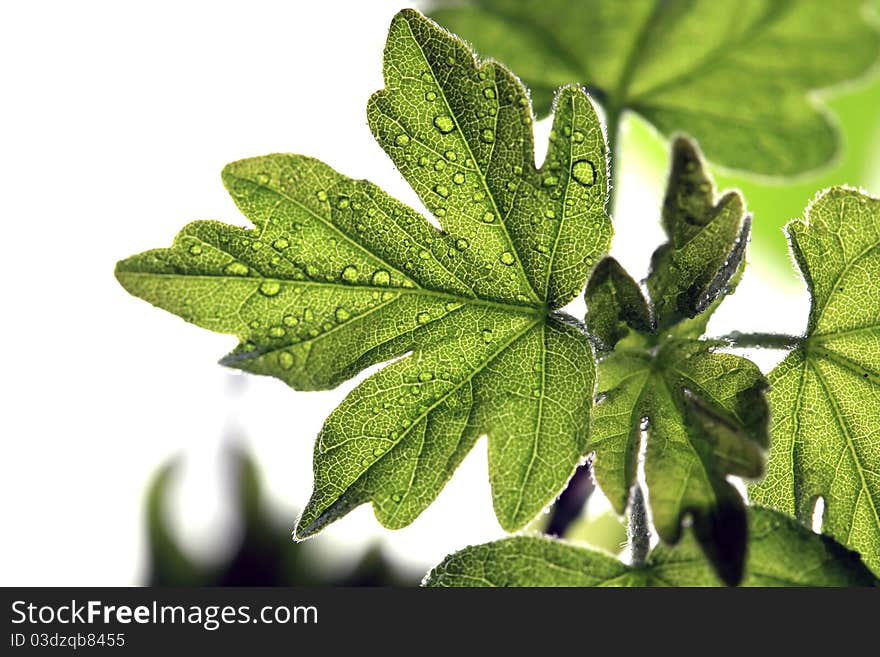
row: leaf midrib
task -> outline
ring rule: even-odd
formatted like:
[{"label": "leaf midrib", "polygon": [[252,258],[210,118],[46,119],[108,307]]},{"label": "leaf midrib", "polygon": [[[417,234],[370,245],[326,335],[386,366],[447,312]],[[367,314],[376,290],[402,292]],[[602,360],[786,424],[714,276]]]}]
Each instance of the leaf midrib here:
[{"label": "leaf midrib", "polygon": [[[478,166],[478,160],[474,154],[470,144],[465,137],[460,125],[457,114],[452,109],[449,103],[445,89],[438,79],[433,66],[427,57],[418,38],[413,31],[412,24],[408,20],[404,22],[421,56],[435,83],[442,93],[440,95],[451,119],[454,123],[457,132],[460,136],[467,154],[474,163],[477,174],[481,184],[486,193],[486,197],[491,201],[492,209],[504,233],[507,242],[511,250],[517,257],[517,270],[519,278],[524,281],[530,294],[534,300],[540,303],[542,299],[523,268],[523,259],[516,244],[512,239],[507,228],[504,214],[500,212],[494,193],[490,188],[484,172]],[[496,83],[496,98],[498,93]]]},{"label": "leaf midrib", "polygon": [[297,279],[260,276],[237,276],[225,274],[200,274],[196,275],[143,272],[120,270],[119,275],[130,277],[141,277],[149,279],[192,280],[219,280],[243,282],[251,280],[255,283],[270,282],[294,286],[310,286],[383,293],[406,294],[431,297],[444,301],[453,301],[465,305],[480,306],[527,316],[548,317],[544,308],[528,305],[523,305],[486,299],[478,296],[472,297],[460,296],[454,293],[442,292],[420,287],[408,288],[336,283]]}]

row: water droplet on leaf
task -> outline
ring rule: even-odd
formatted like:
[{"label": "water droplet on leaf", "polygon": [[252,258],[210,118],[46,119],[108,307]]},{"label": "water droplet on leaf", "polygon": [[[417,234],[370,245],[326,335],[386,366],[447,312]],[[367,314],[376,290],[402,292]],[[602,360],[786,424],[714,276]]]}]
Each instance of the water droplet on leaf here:
[{"label": "water droplet on leaf", "polygon": [[232,262],[227,265],[224,270],[227,274],[239,276],[246,276],[249,272],[249,267],[239,262]]},{"label": "water droplet on leaf", "polygon": [[444,114],[436,116],[433,120],[433,124],[438,131],[444,134],[452,132],[455,127],[453,119],[448,115]]},{"label": "water droplet on leaf", "polygon": [[280,291],[281,285],[278,281],[270,280],[266,280],[261,283],[259,290],[262,294],[269,297],[277,295]]},{"label": "water droplet on leaf", "polygon": [[282,369],[288,370],[292,368],[295,362],[293,354],[287,351],[284,351],[279,354],[278,359],[279,364]]},{"label": "water droplet on leaf", "polygon": [[572,176],[579,184],[586,186],[592,186],[595,182],[595,168],[592,161],[584,159],[576,161],[572,167]]},{"label": "water droplet on leaf", "polygon": [[341,275],[342,279],[348,282],[356,282],[358,278],[358,272],[357,268],[353,265],[347,265],[342,271]]}]

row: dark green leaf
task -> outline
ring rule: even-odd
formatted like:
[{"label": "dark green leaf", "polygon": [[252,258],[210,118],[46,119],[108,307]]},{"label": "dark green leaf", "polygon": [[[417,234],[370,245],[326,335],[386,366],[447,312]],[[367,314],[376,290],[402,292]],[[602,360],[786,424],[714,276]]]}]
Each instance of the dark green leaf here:
[{"label": "dark green leaf", "polygon": [[[685,319],[692,319],[709,308],[714,300],[724,294],[743,260],[750,224],[744,213],[743,200],[737,192],[727,192],[716,204],[713,186],[704,168],[696,146],[686,138],[678,138],[673,145],[672,164],[662,214],[662,221],[669,240],[655,251],[652,257],[651,270],[647,283],[658,327],[662,330]],[[702,318],[704,327],[709,314]]]},{"label": "dark green leaf", "polygon": [[647,305],[637,284],[613,261],[606,259],[595,271],[586,292],[588,330],[615,350],[600,360],[599,391],[590,444],[596,453],[594,467],[598,483],[619,513],[625,511],[636,476],[640,449],[645,435],[645,471],[653,522],[661,539],[672,544],[679,540],[684,517],[692,516],[696,538],[725,581],[739,582],[745,555],[747,532],[743,499],[727,481],[728,474],[754,478],[763,475],[768,415],[764,392],[767,384],[758,367],[744,358],[715,351],[722,343],[699,340],[712,313],[741,275],[749,225],[739,194],[727,193],[716,203],[712,183],[692,142],[681,137],[675,142],[662,219],[669,241],[655,251],[647,287],[650,297]]},{"label": "dark green leaf", "polygon": [[742,357],[713,351],[718,343],[671,338],[654,347],[634,339],[619,343],[615,351],[601,361],[599,372],[600,401],[595,408],[590,446],[597,452],[593,467],[600,487],[620,514],[624,511],[635,479],[643,431],[646,435],[645,472],[653,523],[661,539],[672,544],[679,540],[684,516],[691,514],[698,539],[726,581],[738,582],[744,558],[746,533],[743,501],[726,479],[728,475],[759,477],[763,472],[763,451],[767,446],[767,408],[763,393],[766,383],[757,366]]},{"label": "dark green leaf", "polygon": [[614,258],[606,258],[596,267],[589,281],[585,295],[587,310],[585,321],[589,332],[600,340],[605,349],[613,349],[617,342],[632,330],[648,334],[654,328],[648,305],[638,285]]}]

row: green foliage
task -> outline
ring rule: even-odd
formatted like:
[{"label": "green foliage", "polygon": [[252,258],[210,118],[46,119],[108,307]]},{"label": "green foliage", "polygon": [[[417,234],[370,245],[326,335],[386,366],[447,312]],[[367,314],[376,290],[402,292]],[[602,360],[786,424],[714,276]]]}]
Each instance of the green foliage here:
[{"label": "green foliage", "polygon": [[[742,275],[751,223],[740,193],[716,194],[695,142],[676,138],[661,220],[668,240],[655,251],[644,287],[607,255],[612,229],[606,212],[609,184],[606,138],[589,95],[571,83],[556,92],[547,160],[536,168],[529,97],[515,75],[494,60],[478,61],[462,41],[408,9],[393,20],[385,49],[384,88],[369,99],[367,119],[377,140],[435,218],[433,223],[365,180],[354,180],[305,155],[276,154],[234,162],[223,170],[224,183],[253,229],[200,220],[183,228],[170,248],[150,250],[117,263],[116,276],[127,291],[204,328],[237,336],[241,343],[221,362],[249,372],[277,377],[298,390],[330,389],[373,365],[385,365],[359,384],[328,418],[314,446],[314,492],[295,529],[298,537],[310,536],[359,505],[371,502],[378,520],[389,529],[408,525],[432,502],[480,436],[488,435],[489,475],[496,515],[505,530],[522,529],[560,493],[579,462],[593,451],[596,480],[618,514],[626,512],[642,457],[652,524],[663,543],[634,566],[571,544],[523,536],[465,550],[450,557],[429,576],[430,584],[551,585],[872,585],[876,578],[840,542],[863,553],[866,565],[880,573],[880,286],[880,200],[840,186],[822,193],[787,235],[814,301],[805,338],[763,334],[703,339],[709,318]],[[806,92],[858,74],[876,56],[877,36],[850,7],[808,2],[692,3],[521,3],[487,1],[437,12],[457,30],[484,26],[474,41],[520,67],[544,110],[558,82],[586,81],[606,106],[612,131],[623,109],[639,111],[667,134],[682,128],[696,135],[719,162],[765,173],[794,173],[826,162],[836,147],[835,133]],[[794,349],[766,380],[753,362],[720,349],[738,345]],[[760,478],[770,435],[774,438],[767,481],[751,487],[752,499],[780,510],[747,507],[728,477]],[[193,569],[159,523],[154,543],[173,577]],[[824,536],[816,536],[783,511],[808,524],[819,496],[825,497]],[[560,312],[585,287],[585,325]],[[165,472],[153,494],[151,518],[157,524]]]},{"label": "green foliage", "polygon": [[817,497],[824,497],[823,531],[862,553],[867,564],[880,573],[880,402],[880,200],[848,188],[834,188],[819,195],[807,209],[804,219],[792,221],[786,228],[791,247],[813,299],[806,335],[802,343],[770,374],[773,447],[766,480],[751,489],[750,496],[757,501],[790,512],[809,524]]},{"label": "green foliage", "polygon": [[698,0],[686,2],[596,0],[580,2],[562,0],[475,0],[471,3],[437,7],[431,14],[442,24],[474,44],[479,53],[500,58],[527,82],[539,113],[548,111],[555,87],[575,81],[588,86],[612,116],[629,109],[641,115],[668,136],[682,130],[697,138],[708,158],[730,167],[773,176],[800,173],[828,163],[837,152],[839,139],[834,125],[811,98],[810,91],[841,83],[865,72],[877,59],[880,46],[877,30],[863,18],[862,1],[820,2],[792,0],[729,2]]},{"label": "green foliage", "polygon": [[655,251],[647,284],[652,303],[646,302],[637,284],[610,258],[599,265],[586,290],[587,328],[614,351],[603,355],[599,369],[599,402],[595,407],[590,447],[595,450],[594,472],[601,488],[618,512],[623,513],[636,478],[642,434],[646,433],[645,471],[654,526],[664,542],[677,543],[685,515],[691,514],[697,538],[725,581],[736,583],[741,577],[746,547],[746,521],[743,500],[726,478],[729,474],[754,478],[763,473],[768,411],[764,397],[765,379],[755,364],[734,354],[714,352],[722,343],[697,339],[717,301],[740,266],[749,226],[739,194],[729,193],[714,203],[712,188],[694,145],[682,138],[675,142],[667,192],[663,208],[663,223],[670,240]]},{"label": "green foliage", "polygon": [[560,90],[547,161],[539,171],[534,164],[530,109],[525,90],[508,70],[494,62],[479,63],[464,45],[415,12],[405,10],[391,24],[385,55],[385,88],[370,99],[368,117],[376,138],[442,225],[442,230],[370,183],[347,178],[312,157],[276,154],[232,163],[223,170],[223,182],[255,229],[241,229],[215,222],[197,222],[184,227],[171,248],[148,251],[118,263],[115,275],[127,291],[204,328],[239,336],[241,344],[222,362],[253,373],[273,375],[299,390],[332,388],[370,365],[398,359],[361,383],[328,418],[314,447],[315,491],[298,523],[297,536],[308,536],[361,503],[372,502],[379,521],[389,528],[406,526],[431,503],[480,435],[488,433],[490,476],[496,513],[504,529],[520,529],[558,495],[585,452],[595,378],[592,346],[572,320],[554,311],[579,293],[594,262],[607,251],[612,228],[605,213],[608,179],[604,136],[589,97],[574,86]]},{"label": "green foliage", "polygon": [[[720,583],[692,537],[688,536],[675,547],[657,546],[643,567],[629,566],[606,553],[562,541],[532,536],[516,536],[491,543],[469,547],[449,556],[429,573],[424,583],[429,586],[589,586],[657,587],[672,586],[716,586]],[[814,534],[792,519],[776,511],[752,506],[749,510],[749,554],[743,586],[769,587],[774,586],[876,586],[880,583],[864,565],[857,554],[846,549],[828,537]]]}]

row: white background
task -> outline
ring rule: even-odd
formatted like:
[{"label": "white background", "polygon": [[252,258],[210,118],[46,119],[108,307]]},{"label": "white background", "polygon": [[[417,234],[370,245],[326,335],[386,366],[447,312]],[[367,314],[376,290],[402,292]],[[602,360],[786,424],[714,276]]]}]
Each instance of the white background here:
[{"label": "white background", "polygon": [[[355,382],[330,392],[298,393],[275,380],[231,374],[215,362],[235,344],[232,337],[207,333],[126,294],[112,277],[114,262],[133,253],[167,244],[189,220],[208,218],[244,223],[220,182],[219,171],[228,161],[278,150],[316,155],[349,176],[369,178],[400,198],[422,208],[369,133],[365,118],[366,97],[381,87],[381,53],[388,24],[403,2],[284,2],[15,2],[4,3],[0,13],[0,118],[0,215],[5,225],[2,253],[2,458],[0,464],[3,545],[0,584],[124,584],[140,582],[144,567],[143,493],[154,469],[176,453],[184,457],[171,518],[188,550],[217,559],[230,544],[229,503],[217,458],[230,435],[243,436],[257,457],[273,500],[290,511],[290,528],[311,490],[311,446],[323,420]],[[365,505],[325,531],[336,540],[326,559],[343,561],[377,536],[399,557],[425,568],[456,548],[502,535],[491,511],[484,442],[480,442],[433,506],[409,528],[395,532],[383,531]],[[617,219],[616,252],[636,276],[644,275],[650,253],[662,237],[656,222],[663,172],[646,169],[625,147],[624,198]],[[807,310],[803,294],[754,269],[713,323],[713,328],[800,330]],[[539,152],[549,129],[545,122],[537,126]]]}]

